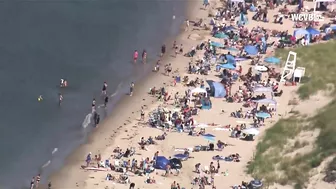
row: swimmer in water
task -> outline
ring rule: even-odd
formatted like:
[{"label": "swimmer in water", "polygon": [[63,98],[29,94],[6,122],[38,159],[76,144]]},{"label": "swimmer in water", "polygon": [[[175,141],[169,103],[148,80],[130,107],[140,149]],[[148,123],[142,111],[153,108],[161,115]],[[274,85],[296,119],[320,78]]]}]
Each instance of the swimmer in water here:
[{"label": "swimmer in water", "polygon": [[60,92],[59,94],[59,106],[61,106],[63,100],[63,96]]},{"label": "swimmer in water", "polygon": [[96,108],[95,105],[96,107],[96,102],[95,98],[93,98],[92,103],[92,112],[95,112]]},{"label": "swimmer in water", "polygon": [[39,102],[43,101],[43,99],[42,95],[41,95],[37,98]]},{"label": "swimmer in water", "polygon": [[134,63],[136,63],[138,58],[138,52],[139,51],[135,50],[133,56]]},{"label": "swimmer in water", "polygon": [[66,87],[67,87],[67,81],[65,79],[61,79],[60,82],[60,86],[61,88]]},{"label": "swimmer in water", "polygon": [[106,82],[104,82],[102,90],[102,94],[105,95],[106,95],[107,86],[108,86]]}]

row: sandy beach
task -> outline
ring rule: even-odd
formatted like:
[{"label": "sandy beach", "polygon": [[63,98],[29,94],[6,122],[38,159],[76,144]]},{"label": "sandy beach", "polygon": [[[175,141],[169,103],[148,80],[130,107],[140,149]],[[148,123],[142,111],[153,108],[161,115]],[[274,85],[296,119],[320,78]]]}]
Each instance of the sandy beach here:
[{"label": "sandy beach", "polygon": [[[276,105],[267,102],[270,117],[255,120],[244,116],[250,114],[252,108],[257,103],[250,103],[249,107],[242,106],[246,103],[234,101],[230,103],[224,98],[211,98],[211,109],[197,109],[197,114],[192,116],[192,123],[184,128],[182,132],[174,127],[166,128],[151,126],[148,122],[154,111],[165,109],[167,115],[176,112],[180,112],[185,101],[180,100],[188,90],[198,89],[202,83],[191,86],[186,82],[182,82],[187,75],[189,81],[198,79],[204,81],[204,88],[210,88],[206,81],[220,82],[221,80],[218,76],[222,71],[216,71],[216,66],[211,64],[211,69],[206,75],[188,72],[188,63],[194,64],[203,58],[205,50],[196,50],[194,57],[187,57],[183,55],[202,43],[206,45],[208,41],[223,43],[223,39],[214,38],[211,34],[211,30],[206,30],[202,27],[194,26],[201,18],[208,28],[211,21],[209,14],[215,15],[217,8],[224,5],[218,0],[211,0],[209,6],[204,8],[203,1],[190,2],[188,13],[190,22],[190,27],[181,26],[181,33],[176,40],[178,50],[183,43],[183,54],[178,54],[174,58],[173,39],[166,43],[167,52],[161,63],[159,72],[150,74],[146,79],[135,84],[134,96],[126,96],[117,105],[114,112],[96,128],[86,144],[77,149],[67,160],[67,162],[61,170],[51,176],[52,188],[72,189],[76,188],[87,189],[130,188],[130,183],[134,183],[136,188],[167,188],[175,184],[174,188],[183,188],[187,189],[198,188],[200,184],[195,184],[195,178],[207,178],[209,183],[205,188],[228,188],[241,184],[243,180],[249,182],[254,179],[246,173],[246,167],[253,157],[258,140],[263,136],[264,130],[269,128],[280,118],[288,117],[292,107],[287,105],[289,101],[297,98],[295,92],[299,86],[285,86],[281,83],[277,92],[283,91],[280,96],[273,96],[265,91],[266,99],[275,99]],[[158,156],[173,157],[186,151],[190,152],[187,161],[182,161],[182,168],[169,170],[167,176],[165,170],[156,169],[150,173],[144,173],[140,176],[122,165],[129,160],[136,160],[140,162],[148,158],[149,162]],[[248,13],[249,24],[243,26],[249,30],[258,26],[273,30],[287,31],[292,34],[294,30],[292,21],[286,19],[282,25],[271,23],[257,22],[252,19],[253,14]],[[315,100],[309,100],[295,107],[295,109],[306,114],[312,113],[327,104],[331,99],[319,97],[320,101],[316,107],[308,111],[306,107]],[[249,69],[254,67],[250,59],[237,62],[237,67],[231,72],[236,73],[240,65],[242,69],[241,75],[247,74]],[[246,134],[243,127],[250,128],[257,125],[258,134],[253,134],[253,141],[240,140]],[[240,91],[244,91],[244,81],[236,79],[230,88],[232,96]],[[157,95],[150,95],[148,91],[154,87],[158,90],[163,86],[168,94],[159,101]],[[113,158],[119,154],[114,152],[118,146],[124,153],[126,149],[136,149],[132,156]],[[122,167],[122,172],[127,171],[127,179],[118,179],[123,173],[112,171],[109,167],[105,167],[106,159],[115,169]],[[214,149],[204,151],[195,150],[195,146],[209,146],[210,142],[214,144]],[[142,136],[146,141],[150,136],[154,139],[155,144],[140,146]],[[172,65],[172,72],[168,77],[164,71],[164,67],[167,63]],[[268,17],[272,18],[277,13],[279,8],[268,10]],[[88,166],[94,170],[87,170],[85,159],[91,152],[91,159]],[[233,117],[231,113],[237,113],[241,108],[242,118]],[[272,55],[273,50],[271,46],[263,57]],[[260,83],[267,80],[267,74],[261,74]],[[217,54],[228,54],[227,50],[217,49]],[[180,76],[181,82],[174,83],[174,76]],[[222,141],[225,147],[218,149],[217,142]],[[165,135],[163,140],[155,140],[154,137]],[[187,101],[188,106],[193,108],[195,103]],[[323,188],[334,188],[334,186],[324,184]],[[96,169],[101,160],[103,164],[100,169]],[[278,185],[273,188],[285,188],[287,187]],[[236,128],[240,128],[238,134],[234,132]],[[107,180],[108,173],[113,179]],[[270,37],[269,41],[275,41],[274,37]],[[280,70],[279,66],[275,65],[275,70]],[[211,171],[211,166],[215,166],[215,171]],[[315,185],[310,188],[319,188],[319,185]],[[142,110],[145,118],[141,120]],[[212,137],[204,137],[205,134],[212,135]],[[102,156],[96,161],[95,156]],[[233,56],[239,52],[232,52]],[[229,21],[224,22],[229,25]],[[272,79],[272,83],[277,81]],[[222,160],[226,158],[230,160]]]}]

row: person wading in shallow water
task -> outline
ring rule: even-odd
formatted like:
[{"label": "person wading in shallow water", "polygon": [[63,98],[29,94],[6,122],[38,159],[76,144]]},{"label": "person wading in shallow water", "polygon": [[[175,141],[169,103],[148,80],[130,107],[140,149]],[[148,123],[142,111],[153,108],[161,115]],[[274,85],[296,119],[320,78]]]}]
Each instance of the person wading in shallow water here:
[{"label": "person wading in shallow water", "polygon": [[134,88],[134,84],[133,81],[130,85],[130,96],[134,95],[133,94]]},{"label": "person wading in shallow water", "polygon": [[142,53],[142,63],[145,64],[147,59],[147,53],[145,49],[144,49]]},{"label": "person wading in shallow water", "polygon": [[106,107],[108,103],[109,99],[108,95],[107,97],[106,95],[104,101],[104,106]]},{"label": "person wading in shallow water", "polygon": [[138,58],[138,52],[139,51],[135,50],[133,55],[133,59],[134,63],[136,63]]},{"label": "person wading in shallow water", "polygon": [[60,92],[59,94],[59,106],[61,106],[63,100],[63,96]]},{"label": "person wading in shallow water", "polygon": [[164,56],[164,55],[166,51],[166,45],[162,45],[161,49],[161,53],[160,57]]},{"label": "person wading in shallow water", "polygon": [[106,95],[107,87],[107,85],[108,87],[107,82],[104,82],[102,90],[102,94],[105,95]]}]

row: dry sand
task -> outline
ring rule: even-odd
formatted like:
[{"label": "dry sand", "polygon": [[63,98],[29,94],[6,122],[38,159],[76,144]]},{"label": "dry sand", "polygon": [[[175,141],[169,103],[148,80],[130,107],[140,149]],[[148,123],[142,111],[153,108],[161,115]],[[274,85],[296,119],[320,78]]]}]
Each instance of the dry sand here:
[{"label": "dry sand", "polygon": [[[158,73],[154,73],[145,81],[136,84],[134,97],[126,97],[119,103],[110,117],[102,122],[90,138],[88,143],[79,148],[73,155],[69,157],[67,162],[62,169],[51,177],[53,188],[61,189],[72,189],[76,188],[87,189],[98,189],[113,188],[124,189],[129,188],[129,185],[120,184],[105,180],[107,173],[117,176],[118,174],[111,171],[103,171],[97,172],[81,170],[81,165],[85,165],[85,157],[91,151],[93,155],[98,154],[102,154],[102,160],[109,159],[112,163],[114,161],[111,157],[114,147],[119,146],[123,149],[136,146],[137,154],[130,158],[139,160],[146,157],[152,158],[155,152],[159,151],[160,155],[171,156],[180,152],[175,152],[173,148],[185,148],[208,143],[201,137],[190,137],[185,133],[169,132],[165,141],[158,141],[158,145],[150,145],[147,151],[140,151],[138,143],[141,137],[157,136],[163,133],[161,130],[148,127],[139,121],[140,115],[140,108],[145,105],[146,121],[148,118],[148,113],[162,103],[153,98],[148,95],[148,89],[154,86],[159,87],[166,83],[168,92],[173,96],[178,90],[182,95],[187,88],[178,83],[176,87],[171,86],[173,79]],[[242,180],[248,181],[252,179],[250,176],[245,174],[246,165],[252,158],[258,139],[261,135],[259,135],[255,141],[251,142],[230,138],[230,131],[216,131],[211,128],[206,128],[206,132],[215,135],[217,140],[223,141],[233,145],[227,147],[221,152],[216,151],[206,152],[195,152],[191,154],[194,158],[184,162],[179,176],[162,177],[163,171],[158,171],[149,175],[156,180],[156,184],[145,184],[146,177],[130,176],[131,182],[135,183],[137,188],[168,188],[173,181],[180,183],[181,187],[188,189],[193,188],[191,181],[196,174],[192,172],[196,163],[201,163],[201,167],[208,166],[212,160],[212,156],[217,155],[226,156],[233,153],[239,153],[242,157],[241,162],[221,162],[221,172],[228,170],[229,175],[219,174],[215,176],[215,185],[219,188],[228,188],[236,184],[240,184]],[[228,103],[221,99],[211,98],[213,106],[211,110],[201,110],[199,114],[194,119],[199,123],[215,123],[223,126],[229,124],[234,125],[250,120],[240,120],[230,117],[230,113],[241,108],[242,104],[234,103]],[[260,128],[261,132],[270,127],[278,119],[282,116],[286,116],[292,107],[287,105],[297,87],[292,87],[280,86],[284,91],[283,95],[276,99],[278,102],[277,113],[273,118],[265,120],[265,126]],[[214,39],[209,35],[209,31],[199,30],[192,30],[192,26],[189,31],[183,32],[177,39],[177,44],[184,44],[184,52],[188,51],[204,40],[210,39],[215,41],[220,39]],[[190,75],[186,73],[186,68],[191,59],[178,54],[178,58],[167,57],[164,63],[172,63],[174,70],[178,69],[181,77],[188,75],[192,79],[197,77],[218,81],[217,72],[213,71],[207,76],[197,75]],[[190,4],[189,17],[190,20],[198,20],[202,17],[206,24],[209,23],[208,10],[202,10],[202,1],[198,1]],[[264,23],[252,21],[252,14],[249,14],[249,24],[246,26],[250,29],[257,26],[262,26],[269,29],[277,29],[293,31],[292,24],[288,20],[279,28],[280,25],[269,23]],[[218,0],[211,0],[211,9],[222,5]],[[242,62],[243,69],[243,73],[246,73],[249,66],[248,62]],[[204,51],[198,51],[196,57],[201,57]],[[238,84],[233,86],[232,91],[237,91]],[[173,109],[172,105],[164,105],[168,108]],[[275,10],[270,10],[269,13],[274,14]],[[319,187],[315,182],[313,188]],[[286,188],[281,185],[276,188]],[[167,103],[172,104],[173,100]],[[223,109],[226,113],[221,113]],[[324,184],[323,188],[328,188]]]}]

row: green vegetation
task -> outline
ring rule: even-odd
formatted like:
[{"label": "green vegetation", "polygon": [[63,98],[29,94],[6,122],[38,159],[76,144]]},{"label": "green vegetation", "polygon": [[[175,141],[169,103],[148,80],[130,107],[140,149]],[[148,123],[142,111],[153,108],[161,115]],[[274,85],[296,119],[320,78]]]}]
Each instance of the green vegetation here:
[{"label": "green vegetation", "polygon": [[[307,118],[294,115],[291,118],[279,120],[276,124],[267,130],[262,140],[258,143],[255,155],[253,159],[247,168],[247,172],[256,178],[264,180],[265,184],[269,184],[278,183],[284,185],[291,184],[296,189],[304,188],[305,184],[309,178],[309,171],[314,168],[319,166],[324,159],[329,156],[336,153],[336,98],[313,117]],[[298,93],[301,99],[307,99],[312,95],[321,90],[333,90],[333,86],[336,86],[336,42],[332,41],[327,43],[298,48],[294,50],[297,54],[297,66],[306,67],[306,82],[299,88]],[[317,128],[320,132],[316,140],[313,150],[304,154],[291,154],[289,153],[307,145],[307,143],[302,143],[295,140],[295,138],[301,131],[314,130]],[[276,56],[286,60],[289,50],[283,49],[276,51]],[[294,144],[291,146],[292,150],[288,150],[289,139],[294,139]]]},{"label": "green vegetation", "polygon": [[[293,51],[297,53],[297,66],[305,67],[306,71],[305,76],[308,76],[303,80],[308,81],[298,89],[298,93],[301,99],[307,99],[310,95],[315,93],[320,90],[324,90],[328,89],[328,84],[332,84],[336,86],[336,51],[335,53],[336,45],[336,41],[331,41],[326,43],[308,46],[295,49]],[[276,57],[281,57],[282,61],[286,61],[289,50],[287,49],[278,49],[275,54]]]}]

